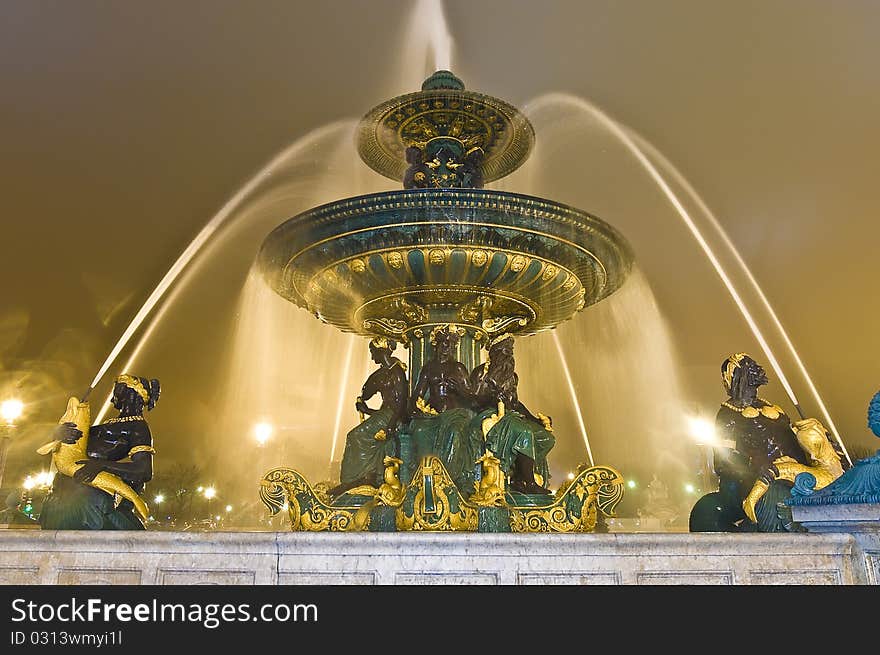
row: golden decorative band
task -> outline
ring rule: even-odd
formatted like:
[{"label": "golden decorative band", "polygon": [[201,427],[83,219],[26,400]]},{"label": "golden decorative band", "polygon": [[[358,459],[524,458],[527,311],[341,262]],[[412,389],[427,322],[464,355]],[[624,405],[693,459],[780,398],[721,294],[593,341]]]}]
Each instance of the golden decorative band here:
[{"label": "golden decorative band", "polygon": [[152,454],[155,454],[156,451],[152,447],[144,445],[138,445],[131,448],[128,454],[128,458],[138,453],[145,452]]},{"label": "golden decorative band", "polygon": [[747,357],[746,353],[731,354],[727,361],[723,375],[724,384],[727,389],[731,389],[733,372],[740,367],[743,358]]},{"label": "golden decorative band", "polygon": [[507,339],[511,339],[515,336],[513,334],[508,332],[496,337],[490,341],[489,346],[490,348],[495,345]]},{"label": "golden decorative band", "polygon": [[125,374],[116,377],[116,382],[121,384],[135,391],[142,399],[145,403],[149,401],[149,394],[142,383],[137,377]]},{"label": "golden decorative band", "polygon": [[458,330],[458,326],[453,323],[438,324],[430,331],[429,339],[431,344],[436,344],[437,333],[447,331],[457,339],[461,336]]},{"label": "golden decorative band", "polygon": [[374,337],[370,342],[375,348],[380,349],[390,349],[387,337],[379,337]]}]

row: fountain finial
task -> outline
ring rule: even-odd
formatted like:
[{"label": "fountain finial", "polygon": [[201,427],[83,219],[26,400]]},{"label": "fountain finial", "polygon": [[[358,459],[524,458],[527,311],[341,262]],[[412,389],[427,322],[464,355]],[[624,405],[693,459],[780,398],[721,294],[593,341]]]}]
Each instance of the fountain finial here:
[{"label": "fountain finial", "polygon": [[440,90],[464,90],[464,83],[450,71],[446,70],[438,70],[425,80],[421,87],[421,91]]}]

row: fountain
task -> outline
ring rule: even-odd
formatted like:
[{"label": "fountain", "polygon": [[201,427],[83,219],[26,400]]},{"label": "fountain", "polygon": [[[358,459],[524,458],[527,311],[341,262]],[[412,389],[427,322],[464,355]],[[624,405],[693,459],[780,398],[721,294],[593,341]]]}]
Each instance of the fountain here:
[{"label": "fountain", "polygon": [[[740,271],[772,325],[782,335],[838,442],[839,436],[772,307],[710,212],[683,177],[650,144],[606,116],[590,102],[554,93],[521,112],[507,103],[466,89],[449,69],[451,45],[439,3],[417,3],[438,13],[420,15],[435,50],[435,69],[420,91],[391,99],[370,110],[357,125],[347,121],[323,127],[282,152],[249,180],[193,240],[144,304],[92,381],[90,391],[126,349],[141,325],[154,312],[122,369],[130,370],[148,341],[157,343],[157,323],[172,333],[183,303],[174,302],[197,268],[207,278],[212,272],[191,265],[198,253],[201,263],[232,268],[218,244],[233,242],[247,266],[262,239],[254,271],[244,285],[228,395],[236,401],[207,405],[232,437],[218,447],[250,483],[256,472],[241,464],[243,452],[261,472],[269,465],[266,455],[296,466],[330,457],[332,480],[312,483],[298,468],[275,467],[261,479],[259,496],[274,514],[287,513],[292,531],[13,534],[1,541],[0,581],[192,584],[684,584],[877,582],[876,495],[859,487],[869,474],[876,481],[876,457],[829,486],[796,484],[799,495],[791,501],[793,518],[827,535],[549,534],[603,532],[624,491],[623,476],[612,467],[595,463],[587,429],[599,435],[604,458],[610,448],[627,448],[655,466],[661,461],[640,442],[647,435],[669,456],[672,436],[668,423],[682,422],[677,369],[652,292],[635,261],[625,237],[601,219],[556,201],[511,191],[533,191],[521,182],[536,132],[547,138],[536,113],[562,108],[595,121],[614,137],[659,189],[722,281],[797,411],[799,404],[758,324],[728,273]],[[579,446],[582,438],[587,460],[549,495],[554,434]],[[669,422],[617,410],[623,382],[654,392],[662,384],[657,406],[673,415]],[[521,397],[547,406],[558,395],[553,412],[573,408],[570,427],[520,404],[514,377],[502,378],[490,369],[506,359],[513,371],[512,343],[517,342]],[[309,435],[287,439],[274,454],[241,448],[248,419],[267,420],[265,439],[272,429]],[[857,517],[873,531],[857,543],[840,531],[841,520],[827,506],[862,503]],[[352,380],[360,381],[367,345],[377,367],[365,383],[358,407],[363,422],[351,429]],[[659,477],[649,485],[645,516],[675,513]],[[522,435],[533,454],[525,473],[505,447]],[[405,188],[370,194],[374,190],[353,165],[372,176],[374,170]],[[345,484],[343,469],[354,459],[374,468]],[[262,365],[295,368],[296,388]],[[709,236],[720,237],[731,266],[711,248]],[[535,194],[565,198],[558,186],[535,187]],[[568,134],[579,127],[570,118],[550,117]],[[359,158],[348,156],[349,132],[355,128]],[[793,465],[777,475],[788,483],[804,469]],[[261,375],[236,375],[239,357]],[[382,393],[382,408],[371,409],[367,391]],[[320,153],[309,177],[303,152]],[[709,225],[687,214],[694,203]],[[377,534],[398,532],[464,532],[469,534]],[[396,344],[406,348],[405,363],[394,357]],[[486,381],[514,380],[513,390]],[[309,532],[371,532],[351,535],[306,534]],[[640,224],[624,226],[635,242]],[[559,175],[540,162],[548,181]],[[691,198],[677,196],[672,179]],[[639,341],[636,347],[621,348],[621,341]],[[496,191],[482,187],[506,180]],[[280,216],[296,215],[275,228]]]},{"label": "fountain", "polygon": [[[474,493],[491,473],[493,433],[486,427],[471,440],[471,460],[454,465],[436,449],[419,442],[417,422],[438,411],[426,405],[440,402],[436,387],[425,398],[420,380],[437,354],[437,339],[453,338],[454,360],[467,378],[481,364],[481,348],[549,330],[618,290],[631,270],[633,257],[625,238],[606,222],[581,210],[541,198],[485,189],[482,184],[504,177],[526,161],[534,141],[534,130],[523,114],[504,101],[464,89],[463,83],[449,71],[439,70],[424,81],[421,91],[390,99],[365,114],[357,129],[358,154],[368,167],[403,184],[405,189],[344,199],[306,211],[281,224],[266,237],[256,262],[265,283],[282,297],[341,331],[406,345],[408,352],[407,374],[415,411],[400,419],[400,434],[389,442],[385,465],[403,490],[390,502],[375,477],[341,495],[315,489],[293,468],[276,468],[263,477],[262,499],[275,512],[287,505],[294,530],[406,529],[414,523],[421,529],[542,530],[594,530],[598,509],[610,515],[622,494],[622,476],[611,467],[582,465],[572,483],[560,487],[552,498],[539,494],[548,473],[527,474],[519,494],[509,470],[501,471],[503,494]],[[443,496],[446,514],[436,509],[432,496]],[[504,517],[489,520],[490,511],[500,510]],[[468,519],[449,520],[457,513]],[[475,380],[468,393],[477,394]]]}]

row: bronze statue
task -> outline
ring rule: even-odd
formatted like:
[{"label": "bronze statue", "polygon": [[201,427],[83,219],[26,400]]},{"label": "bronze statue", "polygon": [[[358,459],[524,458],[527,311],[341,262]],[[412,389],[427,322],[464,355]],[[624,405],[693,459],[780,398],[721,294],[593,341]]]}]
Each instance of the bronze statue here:
[{"label": "bronze statue", "polygon": [[[70,420],[63,421],[52,434],[58,442],[55,448],[39,452],[54,452],[53,458],[66,455],[67,447],[81,443],[86,430],[85,448],[86,458],[74,462],[73,475],[66,475],[67,466],[60,466],[53,483],[53,487],[43,506],[39,521],[43,529],[120,530],[143,530],[146,505],[138,496],[132,496],[125,491],[129,488],[141,496],[153,473],[152,461],[153,457],[152,436],[143,413],[154,408],[160,396],[160,381],[121,374],[115,381],[111,403],[119,412],[118,416],[89,427]],[[71,409],[79,409],[79,416],[87,415],[87,403],[69,404],[67,419],[71,416]],[[102,478],[111,482],[119,478],[125,485],[108,486],[98,483]]]},{"label": "bronze statue", "polygon": [[461,188],[482,188],[484,184],[482,170],[482,165],[485,154],[482,148],[477,146],[472,148],[466,152],[462,168],[460,170]]},{"label": "bronze statue", "polygon": [[[367,416],[359,425],[348,432],[341,467],[340,484],[329,491],[331,496],[336,496],[358,486],[367,485],[378,487],[383,479],[387,444],[396,440],[398,429],[408,414],[408,384],[404,363],[392,356],[397,342],[383,337],[371,339],[369,347],[372,359],[380,367],[368,377],[356,402],[355,407],[362,417]],[[379,409],[371,409],[365,402],[377,394],[381,395],[382,403]]]},{"label": "bronze statue", "polygon": [[716,416],[716,430],[718,438],[733,443],[734,448],[715,448],[715,472],[719,477],[719,490],[700,498],[690,513],[690,531],[743,531],[776,532],[798,530],[782,502],[789,496],[796,472],[811,471],[818,473],[817,465],[826,470],[832,468],[828,451],[837,456],[824,430],[815,419],[798,421],[794,426],[780,407],[758,396],[759,387],[769,383],[764,369],[745,353],[736,353],[724,360],[721,367],[723,385],[728,397],[722,404]]},{"label": "bronze statue", "polygon": [[465,165],[458,157],[461,145],[458,141],[454,143],[442,143],[438,149],[434,150],[434,158],[424,164],[431,170],[430,185],[435,188],[456,188],[461,187],[461,177],[459,170]]},{"label": "bronze statue", "polygon": [[468,372],[465,366],[456,359],[456,350],[460,339],[454,327],[444,326],[433,330],[430,338],[434,349],[432,358],[428,360],[422,368],[413,395],[410,410],[411,415],[415,416],[423,412],[425,404],[429,404],[434,413],[441,413],[447,410],[470,407],[472,395],[469,386]]},{"label": "bronze statue", "polygon": [[465,494],[473,491],[472,483],[475,477],[476,460],[481,453],[479,437],[474,437],[467,427],[475,413],[471,410],[472,398],[467,368],[455,358],[459,337],[454,326],[444,326],[433,329],[430,338],[433,348],[433,356],[423,365],[411,399],[410,412],[412,418],[409,431],[412,436],[418,459],[430,455],[438,455],[458,488]]},{"label": "bronze statue", "polygon": [[406,150],[406,160],[409,165],[404,175],[403,185],[405,189],[418,188],[428,188],[432,172],[430,168],[425,164],[425,156],[423,151],[417,146],[409,146]]},{"label": "bronze statue", "polygon": [[788,417],[780,407],[758,396],[758,388],[769,382],[764,369],[748,355],[741,353],[730,356],[723,364],[722,377],[728,400],[723,402],[716,417],[716,426],[720,438],[735,441],[736,449],[748,458],[749,468],[759,475],[763,475],[770,470],[773,460],[784,455],[792,457],[805,465],[809,461],[797,442]]},{"label": "bronze statue", "polygon": [[482,188],[484,182],[482,169],[485,153],[479,145],[472,145],[452,136],[435,136],[424,142],[419,142],[407,147],[405,155],[408,166],[404,173],[403,184],[405,189],[420,188]]},{"label": "bronze statue", "polygon": [[490,415],[498,411],[499,403],[503,403],[503,413],[486,434],[486,445],[501,462],[502,471],[509,475],[511,491],[529,494],[547,494],[551,493],[545,486],[549,479],[549,469],[547,465],[546,456],[555,444],[551,420],[545,416],[532,414],[519,399],[517,393],[518,377],[515,371],[514,340],[512,334],[506,334],[490,342],[487,361],[475,367],[469,380],[476,408],[480,413],[472,424],[472,431],[482,430],[482,421]]}]

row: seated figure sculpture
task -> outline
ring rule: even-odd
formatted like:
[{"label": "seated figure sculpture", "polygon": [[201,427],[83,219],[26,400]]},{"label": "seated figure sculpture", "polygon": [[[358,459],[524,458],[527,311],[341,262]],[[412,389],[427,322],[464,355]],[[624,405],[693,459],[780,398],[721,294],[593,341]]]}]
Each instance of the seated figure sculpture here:
[{"label": "seated figure sculpture", "polygon": [[[112,397],[113,406],[119,411],[119,415],[87,428],[86,451],[87,458],[76,462],[78,467],[72,477],[59,471],[54,480],[52,489],[43,506],[40,518],[41,528],[49,530],[145,530],[141,515],[132,501],[110,493],[90,484],[103,472],[113,474],[129,485],[137,494],[143,495],[145,484],[152,479],[154,452],[151,432],[143,415],[145,410],[153,410],[161,394],[159,381],[122,374],[116,379]],[[83,432],[72,421],[59,424],[53,436],[65,445],[73,445],[83,438]],[[144,504],[135,497],[139,505]]]},{"label": "seated figure sculpture", "polygon": [[405,189],[420,188],[427,188],[430,183],[431,169],[424,163],[425,156],[423,151],[417,146],[409,146],[406,150],[406,159],[409,165],[405,173],[403,183]]},{"label": "seated figure sculpture", "polygon": [[[372,359],[380,367],[368,377],[355,404],[357,411],[366,418],[357,426],[348,432],[340,471],[340,484],[328,491],[331,496],[337,496],[358,486],[365,485],[378,487],[383,479],[387,443],[397,438],[397,430],[406,417],[408,406],[408,385],[404,364],[392,355],[396,345],[395,341],[382,337],[371,339],[369,347]],[[377,393],[381,395],[382,403],[379,409],[371,409],[365,402]]]},{"label": "seated figure sculpture", "polygon": [[461,143],[455,139],[450,139],[434,151],[434,157],[429,161],[425,161],[425,165],[432,171],[429,177],[431,188],[458,188],[462,186],[461,181],[462,172],[460,171],[465,165],[460,156]]},{"label": "seated figure sculpture", "polygon": [[408,146],[405,155],[408,166],[404,173],[403,184],[405,189],[424,188],[483,188],[484,180],[482,169],[485,153],[478,144],[468,148],[468,144],[452,136],[436,136],[426,142]]},{"label": "seated figure sculpture", "polygon": [[[826,435],[818,430],[814,418],[793,424],[781,408],[758,396],[758,388],[769,383],[764,369],[748,355],[737,352],[723,361],[721,368],[723,386],[729,397],[722,404],[716,416],[717,438],[734,443],[734,449],[715,448],[715,470],[719,478],[719,490],[701,497],[691,510],[690,527],[691,532],[715,531],[738,532],[779,532],[797,530],[781,503],[790,496],[793,479],[790,470],[807,470],[818,465],[830,468],[830,464],[817,461],[816,434]],[[829,441],[826,451],[835,452]]]},{"label": "seated figure sculpture", "polygon": [[555,444],[550,417],[532,414],[517,397],[518,378],[515,368],[513,335],[506,334],[490,342],[487,361],[476,367],[469,378],[478,414],[471,424],[471,431],[474,439],[482,437],[482,421],[497,413],[498,419],[485,435],[486,447],[500,460],[502,471],[510,477],[510,491],[528,494],[551,494],[545,486],[550,478],[546,457]]},{"label": "seated figure sculpture", "polygon": [[455,358],[459,337],[453,326],[442,326],[433,330],[430,337],[433,348],[433,355],[423,366],[411,398],[410,411],[411,419],[409,430],[418,459],[433,454],[440,458],[460,492],[466,495],[473,491],[476,461],[480,455],[481,438],[473,434],[468,428],[474,413],[471,408],[472,398],[466,367]]},{"label": "seated figure sculpture", "polygon": [[482,188],[483,184],[482,163],[485,155],[483,149],[477,146],[467,151],[461,171],[461,188]]}]

